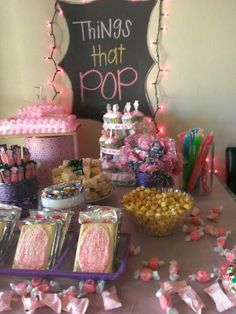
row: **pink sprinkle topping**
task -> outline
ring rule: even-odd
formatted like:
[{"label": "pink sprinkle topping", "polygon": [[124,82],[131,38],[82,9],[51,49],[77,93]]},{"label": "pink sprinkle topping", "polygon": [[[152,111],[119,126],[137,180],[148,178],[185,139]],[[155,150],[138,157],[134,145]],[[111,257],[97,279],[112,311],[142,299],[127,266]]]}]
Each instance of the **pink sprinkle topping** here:
[{"label": "pink sprinkle topping", "polygon": [[42,269],[44,265],[46,255],[46,251],[48,243],[48,237],[46,232],[41,226],[37,226],[28,230],[20,237],[15,257],[15,261],[14,261],[16,268],[25,269]]},{"label": "pink sprinkle topping", "polygon": [[105,272],[107,267],[109,263],[109,248],[110,240],[109,235],[106,229],[98,225],[86,232],[86,234],[83,239],[79,250],[77,256],[78,261],[82,271],[87,272],[99,272],[97,273]]}]

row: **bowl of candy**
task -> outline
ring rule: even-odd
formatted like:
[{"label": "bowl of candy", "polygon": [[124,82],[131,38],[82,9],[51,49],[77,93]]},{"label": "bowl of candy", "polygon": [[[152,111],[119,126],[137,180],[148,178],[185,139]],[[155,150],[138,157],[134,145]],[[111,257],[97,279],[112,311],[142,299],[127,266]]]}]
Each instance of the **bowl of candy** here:
[{"label": "bowl of candy", "polygon": [[183,223],[191,211],[194,205],[193,197],[187,193],[177,189],[169,188],[148,188],[142,186],[134,189],[122,197],[122,204],[125,209],[132,214],[138,224],[145,233],[151,236],[166,236],[175,232]]}]

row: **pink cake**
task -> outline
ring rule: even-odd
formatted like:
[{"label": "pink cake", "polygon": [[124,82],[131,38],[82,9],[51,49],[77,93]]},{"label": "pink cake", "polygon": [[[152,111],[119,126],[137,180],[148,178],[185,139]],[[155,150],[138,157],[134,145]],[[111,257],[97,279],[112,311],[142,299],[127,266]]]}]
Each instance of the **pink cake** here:
[{"label": "pink cake", "polygon": [[0,135],[19,134],[46,133],[59,133],[72,132],[76,130],[79,124],[79,120],[75,115],[66,113],[63,107],[59,105],[56,105],[50,102],[42,101],[38,101],[40,102],[30,104],[19,109],[16,115],[12,117],[5,119],[0,120]]}]

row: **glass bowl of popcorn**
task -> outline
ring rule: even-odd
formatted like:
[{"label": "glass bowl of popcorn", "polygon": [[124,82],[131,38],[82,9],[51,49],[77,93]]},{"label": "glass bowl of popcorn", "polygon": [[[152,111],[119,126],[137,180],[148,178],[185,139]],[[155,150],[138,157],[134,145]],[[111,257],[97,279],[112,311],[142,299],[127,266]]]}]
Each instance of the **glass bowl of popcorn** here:
[{"label": "glass bowl of popcorn", "polygon": [[122,203],[123,207],[134,216],[138,224],[144,232],[151,236],[166,236],[175,232],[177,228],[181,226],[193,208],[194,204],[193,198],[187,193],[178,189],[168,188],[163,188],[159,189],[155,188],[138,187],[123,196]]}]

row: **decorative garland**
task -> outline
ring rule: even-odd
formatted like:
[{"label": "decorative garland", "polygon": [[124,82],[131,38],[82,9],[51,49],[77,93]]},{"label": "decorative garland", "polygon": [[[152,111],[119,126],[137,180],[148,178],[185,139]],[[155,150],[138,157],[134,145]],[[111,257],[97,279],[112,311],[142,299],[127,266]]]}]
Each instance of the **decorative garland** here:
[{"label": "decorative garland", "polygon": [[52,99],[53,101],[57,96],[57,95],[61,93],[60,90],[57,90],[54,83],[55,83],[55,80],[58,73],[62,72],[62,70],[58,67],[55,59],[54,56],[57,46],[56,37],[54,33],[54,25],[58,16],[58,14],[62,12],[62,11],[59,6],[59,2],[60,1],[56,0],[54,7],[54,13],[52,18],[51,21],[48,22],[48,26],[50,27],[50,31],[49,35],[53,38],[53,45],[51,49],[51,52],[49,57],[46,57],[47,60],[51,60],[53,62],[55,70],[51,80],[49,82],[53,89],[54,93],[54,95]]}]

